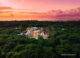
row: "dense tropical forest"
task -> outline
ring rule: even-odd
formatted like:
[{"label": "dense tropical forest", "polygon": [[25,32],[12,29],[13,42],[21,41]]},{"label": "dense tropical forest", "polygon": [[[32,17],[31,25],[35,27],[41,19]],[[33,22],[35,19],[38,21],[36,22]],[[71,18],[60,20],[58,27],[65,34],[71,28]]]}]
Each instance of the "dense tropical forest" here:
[{"label": "dense tropical forest", "polygon": [[[61,58],[59,57],[64,58],[66,57],[69,58],[67,57],[72,58],[80,58],[80,21],[76,21],[58,22],[42,21],[1,21],[0,24],[0,58]],[[33,38],[25,38],[27,37],[23,35],[21,36],[16,34],[18,34],[23,31],[28,27],[32,27],[30,26],[42,27],[46,29],[49,33],[49,39],[46,40],[41,37],[37,40]]]}]

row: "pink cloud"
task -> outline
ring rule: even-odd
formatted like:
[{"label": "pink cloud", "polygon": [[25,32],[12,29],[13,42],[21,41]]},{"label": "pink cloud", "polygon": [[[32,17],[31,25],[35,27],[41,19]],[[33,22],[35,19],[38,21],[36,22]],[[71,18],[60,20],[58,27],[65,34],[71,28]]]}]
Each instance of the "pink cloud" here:
[{"label": "pink cloud", "polygon": [[80,8],[75,8],[77,9],[72,9],[68,11],[55,10],[52,10],[45,13],[39,14],[39,16],[43,19],[44,17],[44,20],[49,20],[49,19],[53,21],[67,21],[80,20]]},{"label": "pink cloud", "polygon": [[[78,8],[65,11],[59,10],[52,10],[45,12],[28,12],[22,11],[24,12],[18,12],[14,13],[14,14],[16,18],[16,20],[23,20],[23,19],[20,18],[26,18],[24,20],[28,20],[29,19],[34,20],[34,19],[42,21],[67,21],[80,20],[80,7]],[[1,7],[3,8],[0,8],[1,9],[11,9],[9,8]],[[14,11],[13,10],[13,12],[14,12]]]},{"label": "pink cloud", "polygon": [[29,15],[27,15],[28,18],[37,19],[37,20],[46,21],[46,20],[49,21],[67,21],[80,20],[80,8],[75,8],[77,9],[72,9],[67,11],[57,10],[53,10],[46,12],[28,12]]}]

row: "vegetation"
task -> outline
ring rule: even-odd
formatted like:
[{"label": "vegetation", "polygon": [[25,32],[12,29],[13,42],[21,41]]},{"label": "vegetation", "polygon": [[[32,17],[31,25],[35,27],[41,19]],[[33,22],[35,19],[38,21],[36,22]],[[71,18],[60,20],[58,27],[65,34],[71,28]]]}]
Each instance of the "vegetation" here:
[{"label": "vegetation", "polygon": [[[68,56],[71,58],[71,57],[73,58],[77,57],[75,58],[80,58],[80,23],[79,21],[67,22],[49,22],[45,21],[47,22],[31,21],[6,21],[8,22],[2,21],[4,22],[0,22],[0,58],[56,58],[65,57],[60,54],[76,54],[76,56]],[[46,29],[47,31],[48,29],[49,35],[50,35],[48,40],[44,40],[41,36],[39,39],[40,40],[37,40],[33,38],[30,39],[23,35],[22,36],[18,35],[16,35],[23,31],[28,27],[31,26],[33,26],[42,27]]]}]

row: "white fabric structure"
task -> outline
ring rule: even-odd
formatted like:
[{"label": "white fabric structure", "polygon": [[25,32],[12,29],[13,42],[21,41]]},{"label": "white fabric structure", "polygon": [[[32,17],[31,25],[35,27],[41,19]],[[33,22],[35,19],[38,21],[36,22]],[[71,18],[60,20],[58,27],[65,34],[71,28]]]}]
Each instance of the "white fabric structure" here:
[{"label": "white fabric structure", "polygon": [[43,31],[43,28],[34,27],[30,27],[26,29],[26,33],[21,33],[17,35],[23,35],[23,34],[27,36],[25,37],[32,38],[38,39],[40,35],[41,37],[42,35],[43,39],[47,39],[48,37],[48,36],[47,32]]}]

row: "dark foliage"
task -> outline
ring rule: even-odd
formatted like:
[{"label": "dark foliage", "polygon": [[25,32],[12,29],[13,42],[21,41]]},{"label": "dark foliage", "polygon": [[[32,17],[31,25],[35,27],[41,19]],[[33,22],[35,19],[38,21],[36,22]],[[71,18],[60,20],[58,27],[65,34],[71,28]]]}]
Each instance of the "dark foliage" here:
[{"label": "dark foliage", "polygon": [[[65,57],[75,58],[75,57],[80,58],[79,54],[80,56],[80,23],[79,21],[73,22],[75,21],[71,22],[49,22],[45,21],[47,22],[30,21],[6,21],[8,22],[3,21],[5,22],[0,22],[0,58],[61,58],[59,57],[63,58],[65,56],[60,55],[63,54],[76,54],[76,56],[72,55],[74,56],[67,56]],[[40,36],[39,40],[37,40],[33,38],[29,39],[31,38],[25,38],[27,37],[23,35],[23,36],[16,35],[19,33],[25,30],[29,25],[29,27],[33,26],[42,27],[48,30],[50,37],[49,35],[49,39],[45,40],[41,37]]]}]

